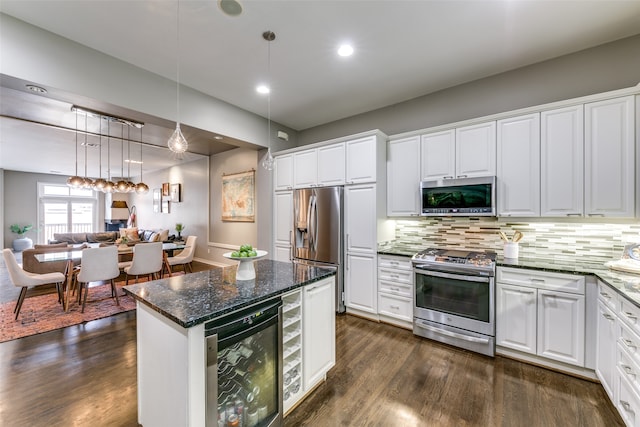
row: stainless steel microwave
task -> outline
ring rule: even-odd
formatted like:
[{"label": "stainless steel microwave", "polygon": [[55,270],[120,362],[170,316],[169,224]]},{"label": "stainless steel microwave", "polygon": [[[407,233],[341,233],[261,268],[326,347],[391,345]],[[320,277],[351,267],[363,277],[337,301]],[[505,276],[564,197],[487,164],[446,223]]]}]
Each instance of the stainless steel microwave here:
[{"label": "stainless steel microwave", "polygon": [[425,181],[420,182],[421,206],[421,216],[496,216],[496,176]]}]

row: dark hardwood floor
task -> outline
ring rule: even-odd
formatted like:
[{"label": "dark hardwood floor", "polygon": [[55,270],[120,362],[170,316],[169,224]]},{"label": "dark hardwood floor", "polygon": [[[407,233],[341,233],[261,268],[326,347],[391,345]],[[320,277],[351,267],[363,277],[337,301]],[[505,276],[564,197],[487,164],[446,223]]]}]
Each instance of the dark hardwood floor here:
[{"label": "dark hardwood floor", "polygon": [[[600,385],[501,357],[491,358],[460,350],[413,336],[410,331],[341,314],[337,319],[337,366],[330,371],[327,380],[284,420],[286,426],[617,426],[623,425]],[[137,426],[136,347],[135,311],[113,317],[0,344],[0,426]]]}]

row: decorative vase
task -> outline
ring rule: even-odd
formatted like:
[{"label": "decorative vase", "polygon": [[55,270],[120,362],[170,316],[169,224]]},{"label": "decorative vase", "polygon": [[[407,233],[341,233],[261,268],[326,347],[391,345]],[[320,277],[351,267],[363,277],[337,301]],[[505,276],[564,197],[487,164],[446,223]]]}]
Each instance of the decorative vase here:
[{"label": "decorative vase", "polygon": [[177,240],[180,241],[182,240],[181,233],[182,232],[177,232]]},{"label": "decorative vase", "polygon": [[13,241],[13,248],[15,252],[21,252],[32,247],[33,243],[31,239],[27,237],[20,237],[22,238],[18,238]]}]

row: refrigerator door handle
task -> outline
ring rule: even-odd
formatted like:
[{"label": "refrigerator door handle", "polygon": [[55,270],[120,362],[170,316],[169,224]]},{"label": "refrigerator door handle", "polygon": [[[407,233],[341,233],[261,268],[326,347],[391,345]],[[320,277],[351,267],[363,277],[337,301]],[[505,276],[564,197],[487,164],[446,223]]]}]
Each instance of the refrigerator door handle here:
[{"label": "refrigerator door handle", "polygon": [[318,235],[317,237],[318,227],[318,217],[317,200],[317,196],[312,196],[311,207],[310,212],[311,210],[309,226],[310,228],[309,232],[310,236],[310,249],[317,253]]}]

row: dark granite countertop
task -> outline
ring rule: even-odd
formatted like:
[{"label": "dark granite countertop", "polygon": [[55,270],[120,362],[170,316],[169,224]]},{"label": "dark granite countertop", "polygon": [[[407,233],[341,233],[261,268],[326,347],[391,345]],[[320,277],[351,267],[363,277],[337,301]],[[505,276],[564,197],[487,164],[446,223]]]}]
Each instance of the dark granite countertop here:
[{"label": "dark granite countertop", "polygon": [[266,259],[255,260],[256,280],[235,281],[235,268],[215,269],[184,275],[175,276],[153,281],[140,283],[124,287],[125,292],[137,300],[184,328],[189,328],[222,315],[287,292],[330,276],[335,275],[335,270],[282,262]]},{"label": "dark granite countertop", "polygon": [[[595,276],[614,289],[621,295],[636,305],[640,308],[640,275],[628,274],[611,270],[604,265],[606,260],[584,257],[573,257],[569,255],[555,256],[551,254],[537,254],[533,256],[525,256],[521,255],[517,260],[507,259],[499,255],[497,259],[497,266],[531,269],[543,271]],[[406,256],[410,257],[421,249],[394,242],[388,242],[378,247],[378,253],[384,255]]]}]

